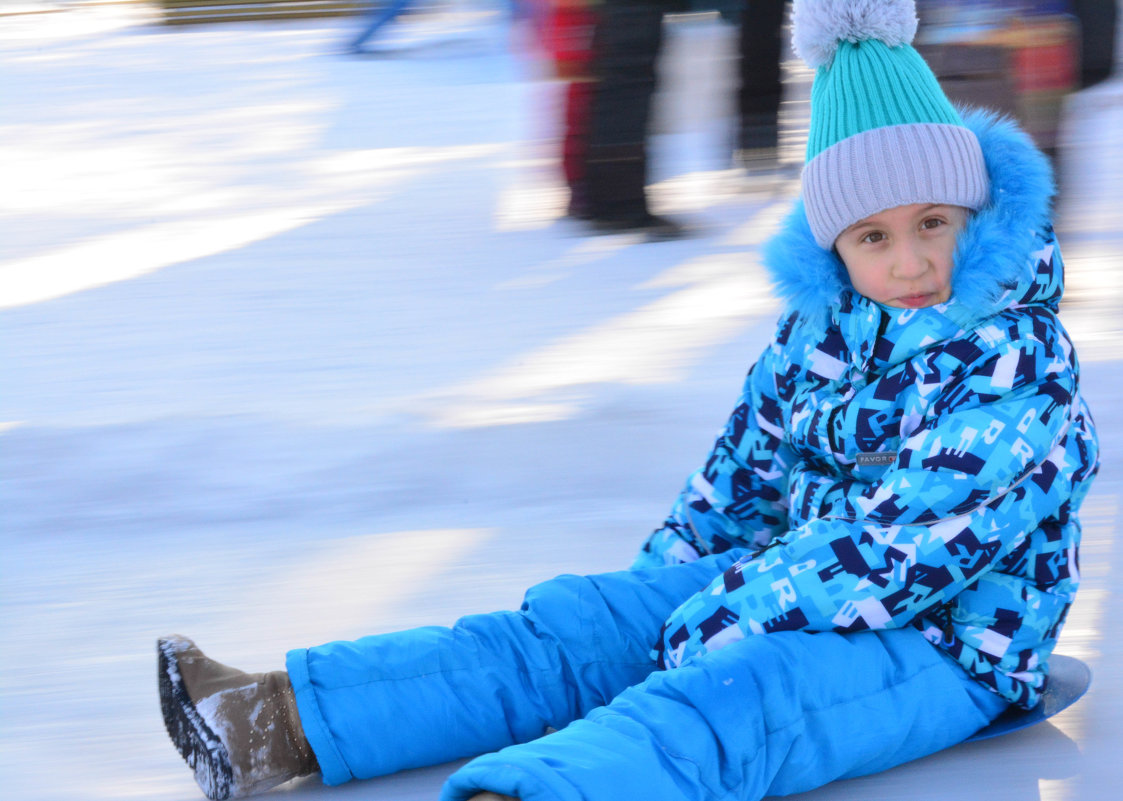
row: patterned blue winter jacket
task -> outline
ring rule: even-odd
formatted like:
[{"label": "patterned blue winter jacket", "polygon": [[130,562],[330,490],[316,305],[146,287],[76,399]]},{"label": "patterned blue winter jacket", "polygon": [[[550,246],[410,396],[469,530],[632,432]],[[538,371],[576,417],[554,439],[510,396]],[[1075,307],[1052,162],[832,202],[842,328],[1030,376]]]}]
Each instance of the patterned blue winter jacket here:
[{"label": "patterned blue winter jacket", "polygon": [[915,626],[982,683],[1017,705],[1032,707],[1044,686],[1047,662],[1078,585],[1079,508],[1098,466],[1098,445],[1091,417],[1079,393],[1077,355],[1057,315],[1064,270],[1048,221],[1052,185],[1048,163],[1023,134],[1006,122],[976,111],[964,119],[980,138],[992,183],[991,203],[972,218],[958,242],[950,302],[916,311],[884,307],[853,292],[841,261],[816,245],[799,204],[764,253],[787,308],[770,343],[747,377],[742,396],[702,469],[692,475],[665,523],[646,542],[634,568],[689,561],[708,553],[746,547],[749,554],[677,610],[665,626],[655,656],[666,668],[746,635],[786,630],[853,632]]}]

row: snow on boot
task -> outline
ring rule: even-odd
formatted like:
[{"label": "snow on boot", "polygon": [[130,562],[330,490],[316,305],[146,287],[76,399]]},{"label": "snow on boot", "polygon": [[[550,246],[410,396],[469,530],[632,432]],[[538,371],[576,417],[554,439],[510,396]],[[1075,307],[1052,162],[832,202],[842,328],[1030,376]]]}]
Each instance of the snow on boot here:
[{"label": "snow on boot", "polygon": [[165,726],[178,751],[193,770],[196,781],[209,800],[216,801],[261,792],[290,779],[314,772],[318,767],[300,723],[291,684],[285,671],[249,674],[230,668],[206,657],[191,640],[175,635],[157,641],[159,691]]}]

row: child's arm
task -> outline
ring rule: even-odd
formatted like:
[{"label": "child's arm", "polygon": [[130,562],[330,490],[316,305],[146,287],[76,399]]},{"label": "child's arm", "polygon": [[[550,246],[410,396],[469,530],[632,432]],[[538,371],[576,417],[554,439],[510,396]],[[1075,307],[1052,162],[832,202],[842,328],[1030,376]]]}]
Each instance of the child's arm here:
[{"label": "child's arm", "polygon": [[[1070,346],[1058,327],[1043,337],[1021,329],[987,351],[962,380],[972,391],[946,394],[959,401],[947,403],[935,417],[902,443],[893,466],[874,484],[854,486],[825,513],[778,537],[775,546],[750,559],[744,559],[683,606],[668,621],[664,643],[670,665],[702,649],[702,622],[721,610],[745,634],[791,629],[853,631],[902,627],[971,586],[991,568],[1013,554],[1050,517],[1059,528],[1078,504],[1097,465],[1096,443],[1086,411],[1076,392],[1076,373]],[[837,411],[843,418],[858,406]],[[852,402],[861,405],[860,393]]]},{"label": "child's arm", "polygon": [[[788,474],[794,460],[790,451],[783,443],[783,422],[776,396],[774,361],[778,348],[775,339],[748,373],[737,404],[707,458],[704,467],[690,476],[664,524],[650,535],[633,564],[633,569],[692,561],[702,556],[739,547],[759,547],[788,528],[786,508]],[[781,321],[781,329],[792,324],[793,317]]]}]

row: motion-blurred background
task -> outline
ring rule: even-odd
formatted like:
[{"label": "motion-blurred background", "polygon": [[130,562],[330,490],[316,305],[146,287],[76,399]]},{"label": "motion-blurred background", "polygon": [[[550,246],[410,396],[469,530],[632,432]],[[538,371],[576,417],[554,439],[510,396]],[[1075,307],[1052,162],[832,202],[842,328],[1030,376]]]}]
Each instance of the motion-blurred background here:
[{"label": "motion-blurred background", "polygon": [[[784,46],[777,163],[763,175],[737,160],[736,53],[742,5],[684,7],[667,16],[648,143],[650,208],[682,224],[687,235],[654,242],[643,230],[603,233],[570,213],[563,169],[565,77],[541,34],[548,6],[492,0],[418,0],[401,8],[335,0],[0,1],[0,796],[13,799],[194,799],[201,796],[163,733],[155,693],[154,637],[179,630],[219,659],[251,670],[280,668],[284,649],[517,605],[526,586],[559,573],[622,569],[710,446],[777,314],[757,251],[796,197],[809,77]],[[1106,2],[921,2],[920,44],[953,95],[1017,114],[1054,158],[1060,186],[1056,219],[1069,276],[1062,317],[1080,350],[1084,387],[1104,440],[1104,468],[1084,509],[1083,586],[1059,648],[1090,663],[1096,675],[1087,698],[1046,725],[806,795],[807,799],[1108,801],[1117,797],[1123,776],[1123,684],[1119,442],[1123,433],[1123,88],[1116,7]],[[311,779],[280,791],[290,798],[434,799],[448,766],[330,790]],[[355,37],[392,11],[356,54]]]}]

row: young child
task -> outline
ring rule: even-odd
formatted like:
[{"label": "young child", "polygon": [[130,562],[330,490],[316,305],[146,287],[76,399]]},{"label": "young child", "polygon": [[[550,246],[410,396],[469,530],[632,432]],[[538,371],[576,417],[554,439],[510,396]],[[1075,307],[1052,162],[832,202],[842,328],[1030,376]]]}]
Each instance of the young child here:
[{"label": "young child", "polygon": [[465,617],[450,629],[432,627],[291,651],[284,671],[251,676],[219,665],[178,636],[159,641],[161,701],[169,733],[210,799],[247,794],[318,769],[328,785],[481,754],[452,773],[441,801],[504,796],[530,801],[598,801],[725,798],[745,800],[797,792],[890,767],[961,742],[1009,706],[1033,707],[1047,681],[1049,658],[1077,586],[1078,509],[1097,468],[1097,437],[1079,392],[1076,354],[1057,316],[1063,270],[1049,225],[1050,180],[1047,162],[1011,124],[980,113],[959,116],[911,45],[917,22],[911,1],[796,0],[796,50],[817,69],[802,197],[765,254],[788,308],[702,469],[692,475],[667,520],[647,541],[631,570],[590,577],[563,576],[530,589],[521,610]]}]

